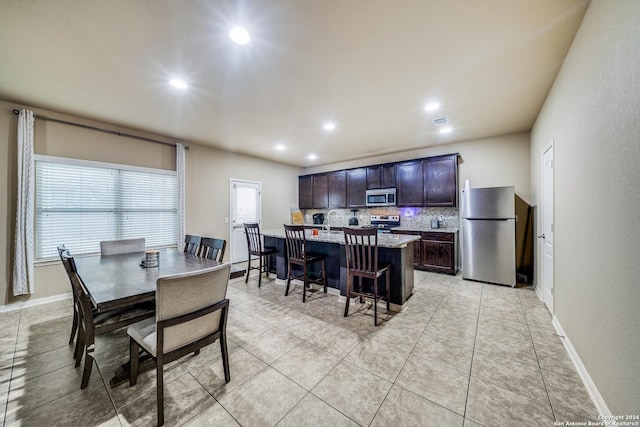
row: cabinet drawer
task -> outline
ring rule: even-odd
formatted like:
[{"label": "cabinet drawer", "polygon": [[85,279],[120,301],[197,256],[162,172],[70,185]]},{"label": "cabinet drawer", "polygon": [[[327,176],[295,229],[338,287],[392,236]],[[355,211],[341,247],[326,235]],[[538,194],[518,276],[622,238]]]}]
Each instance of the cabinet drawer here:
[{"label": "cabinet drawer", "polygon": [[422,240],[440,241],[447,242],[453,242],[454,240],[454,233],[449,233],[427,232],[423,232],[422,235]]}]

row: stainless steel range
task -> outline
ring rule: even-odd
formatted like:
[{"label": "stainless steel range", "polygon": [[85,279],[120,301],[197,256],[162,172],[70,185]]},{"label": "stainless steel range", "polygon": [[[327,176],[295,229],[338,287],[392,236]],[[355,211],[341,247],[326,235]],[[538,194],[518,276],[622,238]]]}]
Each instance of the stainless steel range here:
[{"label": "stainless steel range", "polygon": [[389,231],[391,228],[400,226],[400,215],[371,215],[370,220],[371,226],[379,229],[379,231]]}]

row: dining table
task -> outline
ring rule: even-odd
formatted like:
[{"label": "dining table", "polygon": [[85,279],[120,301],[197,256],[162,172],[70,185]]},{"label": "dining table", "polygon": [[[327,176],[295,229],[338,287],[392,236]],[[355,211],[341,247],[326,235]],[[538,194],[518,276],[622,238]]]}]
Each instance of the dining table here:
[{"label": "dining table", "polygon": [[[137,252],[109,255],[94,255],[75,258],[77,270],[85,286],[93,306],[97,311],[102,313],[134,306],[141,303],[155,301],[156,281],[159,277],[178,274],[195,272],[213,267],[225,268],[229,263],[200,257],[174,249],[163,249],[158,251],[158,261],[156,267],[145,267],[143,261],[146,257],[146,252]],[[116,369],[113,378],[109,381],[112,387],[122,384],[128,380],[129,362]],[[140,370],[148,369],[155,365],[152,360],[140,360]]]}]

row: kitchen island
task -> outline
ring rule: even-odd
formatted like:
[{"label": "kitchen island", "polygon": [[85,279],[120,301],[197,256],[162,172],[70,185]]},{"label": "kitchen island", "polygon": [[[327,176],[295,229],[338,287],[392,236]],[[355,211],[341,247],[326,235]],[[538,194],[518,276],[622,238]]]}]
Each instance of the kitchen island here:
[{"label": "kitchen island", "polygon": [[[399,311],[412,294],[414,285],[413,252],[413,242],[419,240],[419,236],[380,233],[378,237],[378,255],[380,264],[390,264],[390,301],[392,310]],[[347,274],[344,235],[342,231],[319,231],[317,235],[313,235],[310,230],[306,230],[307,251],[325,255],[327,268],[327,286],[339,290],[341,297],[346,295]],[[269,264],[270,270],[275,271],[278,279],[287,281],[288,269],[284,229],[262,230],[265,246],[275,247],[277,251],[276,257],[270,257]],[[315,273],[320,269],[319,265],[314,265],[311,271]],[[379,278],[379,282],[383,287],[385,278],[384,275]]]}]

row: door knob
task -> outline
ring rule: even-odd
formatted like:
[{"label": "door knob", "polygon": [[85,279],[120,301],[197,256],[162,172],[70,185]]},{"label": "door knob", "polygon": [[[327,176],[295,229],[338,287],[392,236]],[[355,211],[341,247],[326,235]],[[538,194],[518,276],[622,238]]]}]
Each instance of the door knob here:
[{"label": "door knob", "polygon": [[545,239],[545,235],[544,234],[540,234],[536,236],[539,238]]}]

